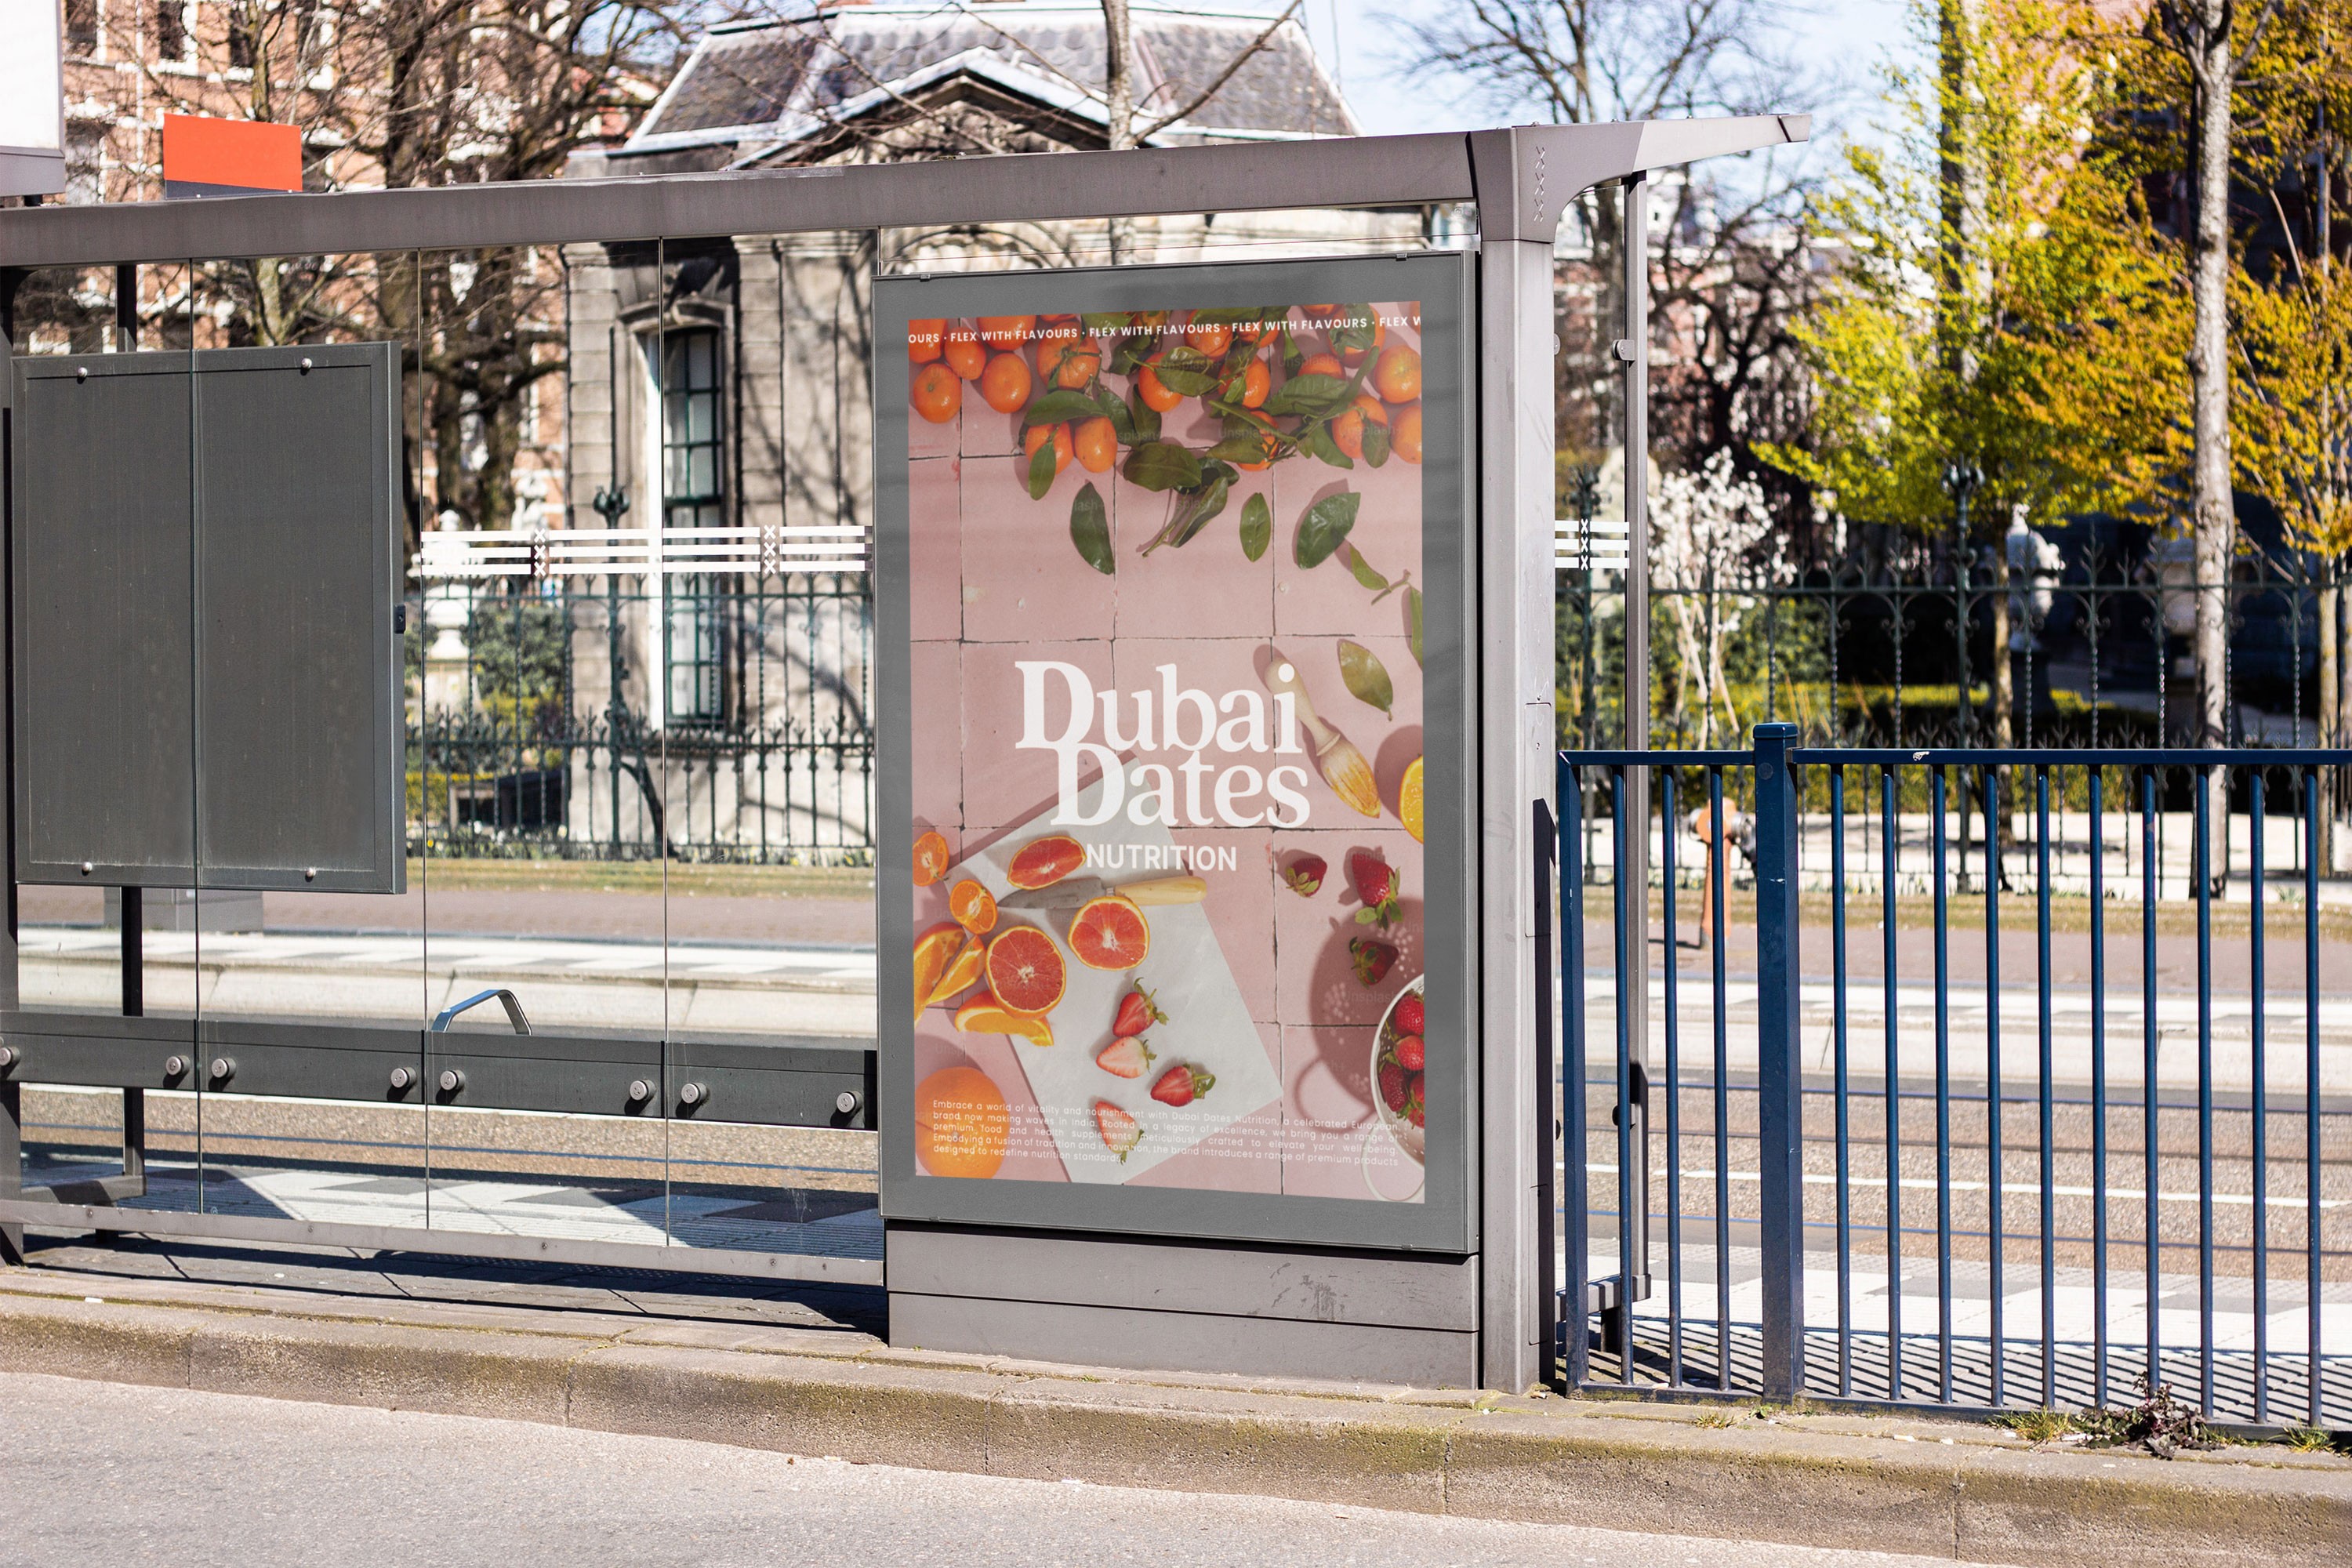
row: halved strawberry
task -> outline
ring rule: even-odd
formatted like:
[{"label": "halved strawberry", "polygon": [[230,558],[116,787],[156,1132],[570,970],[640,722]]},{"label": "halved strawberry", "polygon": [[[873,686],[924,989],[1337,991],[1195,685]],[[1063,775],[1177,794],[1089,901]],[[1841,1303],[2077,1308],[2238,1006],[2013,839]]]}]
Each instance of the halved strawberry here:
[{"label": "halved strawberry", "polygon": [[1120,1037],[1140,1036],[1153,1022],[1167,1023],[1169,1017],[1158,1005],[1150,992],[1137,983],[1119,1001],[1115,1017],[1114,1034]]},{"label": "halved strawberry", "polygon": [[1397,949],[1391,944],[1364,936],[1350,938],[1349,949],[1355,972],[1361,982],[1368,986],[1377,985],[1393,966],[1398,955]]},{"label": "halved strawberry", "polygon": [[1120,1108],[1108,1101],[1097,1100],[1093,1107],[1099,1134],[1104,1143],[1123,1162],[1142,1140],[1143,1132],[1136,1119]]},{"label": "halved strawberry", "polygon": [[1322,858],[1309,854],[1299,856],[1282,868],[1282,875],[1290,889],[1303,896],[1312,896],[1318,892],[1328,871],[1328,864]]},{"label": "halved strawberry", "polygon": [[1366,924],[1379,923],[1385,930],[1397,917],[1401,879],[1396,870],[1370,853],[1360,851],[1349,856],[1349,872],[1363,908],[1357,912],[1357,922]]},{"label": "halved strawberry", "polygon": [[1139,1079],[1156,1058],[1142,1037],[1121,1036],[1100,1050],[1095,1058],[1097,1066],[1115,1076],[1129,1079]]},{"label": "halved strawberry", "polygon": [[1379,1071],[1379,1089],[1382,1101],[1392,1113],[1402,1113],[1406,1106],[1408,1076],[1403,1068],[1395,1061],[1383,1061]]},{"label": "halved strawberry", "polygon": [[1424,1033],[1425,1009],[1423,996],[1417,993],[1406,995],[1399,1001],[1393,1015],[1395,1026],[1401,1035],[1419,1036]]},{"label": "halved strawberry", "polygon": [[1418,1073],[1424,1068],[1424,1043],[1421,1037],[1408,1034],[1395,1044],[1394,1052],[1397,1061],[1408,1071]]},{"label": "halved strawberry", "polygon": [[1154,1100],[1172,1107],[1181,1107],[1189,1104],[1213,1087],[1215,1080],[1213,1075],[1192,1064],[1178,1064],[1162,1074],[1150,1091]]}]

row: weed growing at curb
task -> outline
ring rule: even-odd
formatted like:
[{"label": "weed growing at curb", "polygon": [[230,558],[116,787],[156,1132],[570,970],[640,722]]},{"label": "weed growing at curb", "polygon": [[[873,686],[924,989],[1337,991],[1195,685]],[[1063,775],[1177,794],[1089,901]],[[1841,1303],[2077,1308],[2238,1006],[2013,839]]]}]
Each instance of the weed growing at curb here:
[{"label": "weed growing at curb", "polygon": [[1736,1425],[1736,1418],[1727,1411],[1712,1410],[1700,1415],[1694,1424],[1697,1426],[1713,1429],[1723,1429],[1731,1427]]},{"label": "weed growing at curb", "polygon": [[2327,1430],[2315,1427],[2289,1427],[2279,1439],[2289,1449],[2302,1453],[2346,1451],[2347,1446]]},{"label": "weed growing at curb", "polygon": [[2077,1430],[2074,1418],[2063,1413],[2045,1408],[2005,1414],[1993,1418],[1993,1425],[2007,1429],[2027,1443],[2040,1447],[2057,1441]]},{"label": "weed growing at curb", "polygon": [[2143,1396],[2137,1405],[2119,1407],[2095,1406],[2083,1412],[2074,1423],[2095,1447],[2117,1447],[2139,1443],[2150,1453],[2168,1459],[2187,1449],[2207,1450],[2224,1447],[2223,1439],[2208,1426],[2200,1412],[2175,1400],[2168,1386],[2142,1374],[2137,1381]]}]

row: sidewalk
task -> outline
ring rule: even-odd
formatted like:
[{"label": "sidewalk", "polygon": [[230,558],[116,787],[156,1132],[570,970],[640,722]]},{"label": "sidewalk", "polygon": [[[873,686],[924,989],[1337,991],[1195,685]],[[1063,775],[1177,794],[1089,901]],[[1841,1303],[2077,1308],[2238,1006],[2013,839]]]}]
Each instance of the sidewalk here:
[{"label": "sidewalk", "polygon": [[2352,1460],[2269,1447],[2231,1448],[2167,1462],[2124,1451],[2035,1450],[1993,1427],[1886,1417],[1776,1413],[1226,1377],[1180,1377],[889,1349],[879,1337],[881,1295],[846,1288],[740,1287],[646,1274],[537,1268],[496,1271],[411,1257],[69,1245],[36,1249],[33,1268],[0,1270],[0,1368],[142,1384],[514,1418],[942,1470],[1283,1497],[1481,1518],[1532,1520],[1922,1553],[1964,1561],[2118,1560],[2147,1564],[2287,1564],[2352,1558]]}]

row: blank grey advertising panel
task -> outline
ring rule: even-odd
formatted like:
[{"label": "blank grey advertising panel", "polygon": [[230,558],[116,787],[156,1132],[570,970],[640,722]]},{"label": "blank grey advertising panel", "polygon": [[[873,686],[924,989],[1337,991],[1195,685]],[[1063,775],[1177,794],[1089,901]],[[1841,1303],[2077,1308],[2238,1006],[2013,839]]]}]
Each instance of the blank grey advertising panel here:
[{"label": "blank grey advertising panel", "polygon": [[877,287],[880,1013],[884,1213],[892,1219],[1464,1253],[1475,1245],[1468,1201],[1476,1093],[1467,670],[1466,264],[1457,254],[883,280]]},{"label": "blank grey advertising panel", "polygon": [[32,358],[16,361],[11,528],[15,613],[17,877],[28,882],[391,892],[404,886],[398,638],[398,369],[394,344]]}]

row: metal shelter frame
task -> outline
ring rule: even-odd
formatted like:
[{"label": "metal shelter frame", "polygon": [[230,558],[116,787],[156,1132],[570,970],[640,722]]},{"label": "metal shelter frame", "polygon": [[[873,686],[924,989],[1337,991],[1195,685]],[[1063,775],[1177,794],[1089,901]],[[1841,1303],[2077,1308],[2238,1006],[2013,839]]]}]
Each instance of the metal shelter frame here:
[{"label": "metal shelter frame", "polygon": [[[1478,216],[1476,810],[1481,830],[1474,902],[1480,929],[1480,1135],[1475,1160],[1481,1381],[1489,1387],[1527,1388],[1549,1373],[1553,1261],[1549,1233],[1551,1010],[1535,852],[1554,803],[1554,242],[1564,209],[1588,188],[1616,181],[1636,193],[1650,172],[1808,139],[1808,115],[1517,128],[1461,133],[1053,154],[1052,178],[1041,178],[1033,154],[902,163],[0,211],[0,268],[175,262],[183,259],[467,247],[1269,210],[1472,204]],[[1625,329],[1619,353],[1629,382],[1629,451],[1641,451],[1647,318],[1647,268],[1628,264]],[[111,1226],[187,1232],[190,1215],[94,1215]],[[19,1225],[40,1211],[0,1196],[0,1219]],[[0,992],[13,1001],[16,972],[12,920]],[[1633,538],[1643,537],[1641,485],[1627,493]],[[249,1235],[255,1222],[218,1221],[216,1234]],[[532,1243],[536,1256],[562,1256],[560,1243]],[[1628,680],[1641,668],[1629,647]]]}]

